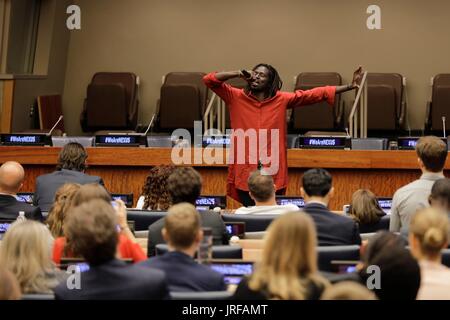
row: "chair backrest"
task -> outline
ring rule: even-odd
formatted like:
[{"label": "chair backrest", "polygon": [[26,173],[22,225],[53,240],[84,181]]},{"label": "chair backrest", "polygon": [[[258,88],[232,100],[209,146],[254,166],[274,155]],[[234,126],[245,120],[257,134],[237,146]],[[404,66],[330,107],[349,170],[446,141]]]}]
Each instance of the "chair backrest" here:
[{"label": "chair backrest", "polygon": [[444,264],[446,266],[450,268],[450,249],[445,249],[441,251],[442,255],[442,264]]},{"label": "chair backrest", "polygon": [[386,215],[382,217],[376,224],[368,226],[366,225],[360,225],[359,228],[359,232],[362,233],[371,233],[376,232],[380,230],[389,230],[390,219],[390,215]]},{"label": "chair backrest", "polygon": [[131,221],[134,221],[135,225],[135,231],[147,231],[149,226],[160,219],[166,216],[168,212],[164,211],[158,211],[138,210],[128,209],[127,212],[127,219]]},{"label": "chair backrest", "polygon": [[170,292],[171,299],[174,300],[226,300],[232,297],[233,293],[232,293],[228,291],[208,291],[206,292]]},{"label": "chair backrest", "polygon": [[[46,129],[50,130],[57,122],[60,116],[63,115],[61,97],[61,95],[49,95],[45,96],[38,96],[37,101],[38,108],[40,129]],[[64,125],[64,120],[61,120],[55,128],[61,130],[64,134],[65,130]]]},{"label": "chair backrest", "polygon": [[137,92],[138,88],[136,75],[132,73],[122,72],[99,72],[94,75],[87,89],[87,96],[83,112],[80,119],[84,131],[110,130],[119,129],[135,129],[137,123],[138,105]]},{"label": "chair backrest", "polygon": [[268,227],[272,221],[279,217],[279,215],[255,215],[233,214],[222,214],[222,218],[224,222],[244,222],[245,226],[246,232],[252,232],[265,231]]},{"label": "chair backrest", "polygon": [[449,127],[450,119],[450,74],[439,74],[434,77],[433,83],[432,94],[431,123],[431,127],[433,131],[438,130],[440,131],[443,130],[443,126],[442,117],[446,117],[447,124],[447,128]]},{"label": "chair backrest", "polygon": [[[212,258],[215,259],[242,259],[242,248],[239,246],[227,246],[225,245],[221,246],[217,245],[219,246],[212,246]],[[157,244],[155,248],[156,248],[156,255],[161,255],[167,252],[168,252],[168,245],[166,244]]]},{"label": "chair backrest", "polygon": [[395,90],[391,85],[368,85],[368,107],[367,126],[368,130],[387,130],[391,131],[396,130],[397,126],[396,95]]},{"label": "chair backrest", "polygon": [[21,296],[21,300],[55,300],[55,295],[53,294],[24,294]]},{"label": "chair backrest", "polygon": [[[335,106],[329,106],[326,102],[322,102],[294,109],[292,115],[293,129],[298,130],[335,130],[336,113],[340,102],[340,96],[336,96],[335,102]],[[306,72],[298,74],[295,86],[295,90],[307,90],[322,86],[331,85],[341,85],[342,79],[339,73],[331,72]]]},{"label": "chair backrest", "polygon": [[356,261],[360,259],[360,247],[357,245],[351,245],[347,246],[322,246],[318,247],[318,264],[319,270],[332,272],[336,271],[336,266],[332,265],[332,261]]},{"label": "chair backrest", "polygon": [[367,82],[369,87],[375,85],[385,85],[389,86],[393,88],[395,93],[395,109],[396,115],[400,115],[400,110],[403,98],[403,89],[404,91],[403,82],[403,75],[396,73],[368,73],[367,78]]}]

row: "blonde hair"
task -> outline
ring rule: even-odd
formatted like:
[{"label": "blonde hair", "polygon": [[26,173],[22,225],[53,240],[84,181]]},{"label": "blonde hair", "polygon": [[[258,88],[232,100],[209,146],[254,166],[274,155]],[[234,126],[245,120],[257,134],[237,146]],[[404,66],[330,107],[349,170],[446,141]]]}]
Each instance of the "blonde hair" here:
[{"label": "blonde hair", "polygon": [[273,222],[268,229],[265,243],[262,254],[262,260],[257,266],[255,272],[251,277],[249,281],[249,288],[255,291],[263,291],[268,297],[273,299],[294,300],[303,300],[308,298],[308,286],[311,281],[316,284],[326,286],[328,282],[318,275],[317,266],[316,237],[315,227],[311,218],[304,213],[300,212],[293,212],[284,214]]},{"label": "blonde hair", "polygon": [[67,183],[62,186],[56,191],[55,198],[53,205],[49,212],[47,219],[47,223],[49,227],[51,233],[54,238],[60,237],[64,237],[64,224],[69,208],[71,208],[75,194],[80,189],[81,185],[72,183]]},{"label": "blonde hair", "polygon": [[16,300],[20,299],[21,295],[19,285],[17,281],[13,275],[12,276],[11,272],[3,268],[0,268],[0,300]]},{"label": "blonde hair", "polygon": [[13,223],[6,233],[0,245],[0,266],[10,271],[16,278],[23,293],[51,293],[51,289],[58,284],[54,276],[55,270],[55,266],[51,258],[51,251],[53,239],[48,228],[44,225],[38,222],[30,220],[18,222]]},{"label": "blonde hair", "polygon": [[182,203],[172,206],[168,211],[168,213],[165,219],[165,229],[169,238],[169,241],[172,246],[177,249],[184,249],[190,247],[194,242],[201,227],[200,216],[193,205],[188,203]]},{"label": "blonde hair", "polygon": [[352,281],[344,281],[333,285],[326,289],[321,298],[321,300],[377,300],[376,295],[371,291],[364,286],[356,282]]},{"label": "blonde hair", "polygon": [[359,223],[364,224],[372,224],[377,223],[384,214],[383,210],[379,206],[377,199],[374,193],[369,190],[364,189],[360,189],[353,193],[350,212],[350,216]]},{"label": "blonde hair", "polygon": [[424,256],[432,258],[438,256],[440,252],[448,242],[449,234],[449,220],[447,214],[434,208],[427,208],[419,211],[413,216],[410,224],[409,231],[419,242],[421,251]]}]

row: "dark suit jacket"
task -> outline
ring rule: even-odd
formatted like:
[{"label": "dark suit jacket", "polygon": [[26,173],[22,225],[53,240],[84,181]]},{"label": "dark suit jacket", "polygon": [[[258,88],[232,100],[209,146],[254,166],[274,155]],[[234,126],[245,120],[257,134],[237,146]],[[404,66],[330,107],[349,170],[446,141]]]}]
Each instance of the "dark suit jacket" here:
[{"label": "dark suit jacket", "polygon": [[303,210],[311,216],[315,223],[318,237],[318,242],[319,246],[346,245],[361,244],[361,240],[358,225],[355,221],[348,217],[339,215],[331,212],[324,205],[317,203],[310,203],[305,205]]},{"label": "dark suit jacket", "polygon": [[40,176],[36,179],[35,194],[34,192],[33,204],[40,207],[44,211],[49,211],[54,201],[54,197],[56,192],[60,187],[66,183],[76,183],[81,184],[98,183],[102,185],[104,184],[102,179],[97,176],[91,176],[84,173],[73,170],[62,169],[62,170]]},{"label": "dark suit jacket", "polygon": [[[208,227],[212,229],[213,237],[213,245],[219,245],[228,244],[229,237],[228,236],[225,225],[219,213],[212,211],[199,211],[201,219],[202,227]],[[148,247],[147,254],[149,257],[155,255],[155,249],[156,245],[161,243],[165,243],[163,238],[161,232],[164,226],[165,218],[161,218],[149,226],[148,243]]]},{"label": "dark suit jacket", "polygon": [[[80,289],[68,289],[66,281],[61,282],[54,290],[56,299],[61,300],[153,300],[170,299],[165,274],[158,270],[153,270],[136,265],[128,265],[122,261],[116,259],[99,266],[93,267],[89,270],[80,274]],[[69,276],[68,280],[70,284],[76,283]]]},{"label": "dark suit jacket", "polygon": [[15,220],[18,216],[20,211],[25,211],[25,217],[32,220],[43,221],[43,217],[41,213],[41,209],[39,207],[35,207],[29,204],[18,201],[14,196],[10,195],[0,195],[0,219]]},{"label": "dark suit jacket", "polygon": [[165,253],[164,255],[153,257],[139,264],[154,269],[158,269],[165,272],[170,291],[173,292],[200,291],[225,291],[226,288],[223,275],[214,271],[210,267],[199,264],[191,257],[183,253],[174,251]]}]

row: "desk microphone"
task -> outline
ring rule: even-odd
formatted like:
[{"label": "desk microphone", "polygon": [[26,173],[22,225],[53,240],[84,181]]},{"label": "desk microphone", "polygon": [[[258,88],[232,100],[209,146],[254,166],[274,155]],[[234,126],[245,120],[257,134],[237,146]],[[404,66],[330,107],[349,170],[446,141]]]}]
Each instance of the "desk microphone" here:
[{"label": "desk microphone", "polygon": [[61,121],[63,119],[63,115],[61,115],[58,119],[56,123],[55,124],[46,135],[49,136],[51,136],[52,133],[57,126]]},{"label": "desk microphone", "polygon": [[443,136],[444,138],[448,137],[446,135],[446,117],[444,116],[442,116],[443,130]]},{"label": "desk microphone", "polygon": [[345,128],[347,136],[348,137],[350,137],[349,131],[347,127]]},{"label": "desk microphone", "polygon": [[150,122],[146,130],[143,135],[144,136],[146,136],[150,129],[152,128],[156,114],[157,113],[154,113]]}]

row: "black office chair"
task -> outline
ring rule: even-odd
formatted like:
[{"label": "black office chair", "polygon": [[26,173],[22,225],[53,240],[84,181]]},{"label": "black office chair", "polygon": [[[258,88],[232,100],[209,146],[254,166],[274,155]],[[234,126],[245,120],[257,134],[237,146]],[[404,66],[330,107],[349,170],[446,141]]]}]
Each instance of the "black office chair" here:
[{"label": "black office chair", "polygon": [[280,216],[278,215],[254,215],[232,214],[222,214],[222,218],[225,223],[230,222],[244,222],[245,226],[246,232],[252,232],[265,231],[271,223],[274,220]]},{"label": "black office chair", "polygon": [[442,264],[448,267],[450,267],[450,249],[446,249],[442,250]]},{"label": "black office chair", "polygon": [[347,246],[323,246],[317,248],[318,252],[318,266],[320,271],[336,272],[337,266],[332,264],[332,261],[358,261],[360,258],[360,247],[357,245],[349,245]]},{"label": "black office chair", "polygon": [[207,292],[170,292],[170,297],[171,295],[172,300],[225,300],[229,299],[233,295],[231,292],[227,291],[211,291]]},{"label": "black office chair", "polygon": [[55,300],[55,296],[52,292],[52,294],[26,294],[22,295],[21,300]]},{"label": "black office chair", "polygon": [[376,232],[380,230],[389,230],[390,219],[390,215],[384,215],[379,221],[379,222],[373,225],[367,226],[369,225],[359,225],[359,232],[362,233],[372,233]]},{"label": "black office chair", "polygon": [[[215,259],[242,259],[242,248],[239,246],[228,246],[224,245],[222,246],[213,246],[212,249],[212,258]],[[168,248],[167,244],[157,244],[156,247],[156,255],[161,255],[167,252],[168,252]]]},{"label": "black office chair", "polygon": [[134,221],[135,225],[135,231],[147,231],[149,226],[160,219],[166,216],[167,215],[167,211],[158,211],[140,210],[128,209],[127,212],[127,219],[130,221]]}]

